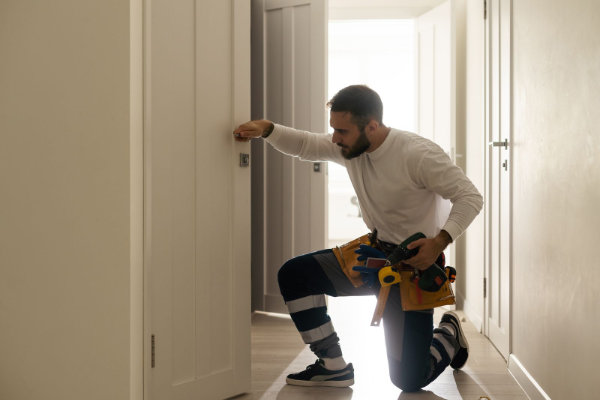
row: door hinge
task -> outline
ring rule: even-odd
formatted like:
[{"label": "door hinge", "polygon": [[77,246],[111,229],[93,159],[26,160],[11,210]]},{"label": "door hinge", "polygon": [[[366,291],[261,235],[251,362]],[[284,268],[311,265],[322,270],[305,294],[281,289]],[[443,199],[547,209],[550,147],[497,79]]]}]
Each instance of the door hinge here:
[{"label": "door hinge", "polygon": [[483,0],[483,15],[484,19],[487,19],[487,0]]},{"label": "door hinge", "polygon": [[156,343],[155,336],[153,333],[151,336],[151,368],[155,368],[155,355]]},{"label": "door hinge", "polygon": [[483,297],[486,298],[487,296],[487,278],[484,277],[483,280]]}]

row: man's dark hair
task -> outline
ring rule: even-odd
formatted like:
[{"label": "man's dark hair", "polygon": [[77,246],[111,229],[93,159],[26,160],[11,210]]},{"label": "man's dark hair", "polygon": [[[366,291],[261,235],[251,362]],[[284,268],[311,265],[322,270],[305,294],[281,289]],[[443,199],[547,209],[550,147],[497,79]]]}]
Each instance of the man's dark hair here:
[{"label": "man's dark hair", "polygon": [[368,123],[372,119],[376,120],[379,124],[383,125],[382,121],[383,107],[382,101],[377,93],[366,85],[352,85],[338,91],[326,105],[334,112],[349,112],[353,117],[354,123],[362,130]]}]

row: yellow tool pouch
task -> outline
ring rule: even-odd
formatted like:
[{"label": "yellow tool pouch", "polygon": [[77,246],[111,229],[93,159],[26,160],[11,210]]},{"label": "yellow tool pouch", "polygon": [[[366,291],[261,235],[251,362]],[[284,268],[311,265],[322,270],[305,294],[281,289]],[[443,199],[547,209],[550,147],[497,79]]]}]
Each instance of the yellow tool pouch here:
[{"label": "yellow tool pouch", "polygon": [[455,296],[448,279],[439,290],[435,292],[425,291],[418,286],[418,278],[414,268],[410,267],[408,271],[404,266],[400,268],[401,282],[399,283],[403,310],[408,311],[429,309],[445,305],[450,305],[455,304]]},{"label": "yellow tool pouch", "polygon": [[[408,311],[421,310],[433,308],[445,305],[450,305],[455,304],[455,297],[449,280],[446,281],[440,290],[433,292],[425,291],[419,288],[418,283],[418,276],[414,268],[407,265],[399,264],[395,266],[399,271],[401,276],[401,280],[399,284],[403,310]],[[355,252],[361,244],[371,245],[368,233],[345,244],[332,249],[334,254],[344,273],[355,287],[361,287],[364,283],[361,277],[360,272],[352,270],[352,266],[363,265],[363,262],[357,260],[358,256]]]},{"label": "yellow tool pouch", "polygon": [[364,284],[362,280],[360,272],[352,270],[352,266],[363,265],[363,262],[357,260],[359,255],[355,253],[355,250],[359,249],[360,244],[364,244],[371,245],[368,233],[341,246],[338,246],[332,249],[337,260],[345,274],[355,287],[359,287]]}]

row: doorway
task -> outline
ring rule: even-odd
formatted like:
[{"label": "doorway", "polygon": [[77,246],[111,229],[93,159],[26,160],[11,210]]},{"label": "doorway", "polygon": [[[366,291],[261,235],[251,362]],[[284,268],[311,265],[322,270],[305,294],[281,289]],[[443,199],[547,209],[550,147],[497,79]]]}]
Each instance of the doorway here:
[{"label": "doorway", "polygon": [[[455,143],[455,88],[453,84],[455,71],[454,60],[453,11],[450,2],[437,1],[418,11],[390,7],[378,15],[365,8],[369,18],[356,11],[350,18],[339,10],[330,13],[328,28],[328,99],[340,89],[352,84],[365,84],[378,92],[384,105],[383,122],[390,127],[415,132],[436,142],[454,158],[456,154]],[[330,248],[368,232],[361,218],[359,205],[345,168],[334,163],[329,163],[328,188],[328,238]],[[369,324],[376,302],[376,297],[330,298],[329,311],[338,333],[343,340],[344,356],[349,360],[358,360],[361,355],[353,349],[361,349],[361,343],[384,343],[383,330],[370,328]],[[379,368],[356,372],[364,376],[387,376],[387,365],[384,347],[371,349],[369,356]],[[454,250],[452,245],[446,252],[447,258],[454,266]]]},{"label": "doorway", "polygon": [[[328,28],[328,98],[332,98],[338,90],[352,84],[366,84],[380,94],[384,105],[384,122],[387,126],[410,131],[415,131],[415,55],[414,42],[415,22],[410,19],[353,19],[349,20],[330,20]],[[331,161],[328,166],[328,205],[329,247],[333,247],[358,237],[368,231],[361,217],[360,206],[345,168]]]},{"label": "doorway", "polygon": [[[380,94],[384,105],[384,122],[387,126],[410,131],[415,131],[415,49],[414,42],[415,22],[410,19],[344,19],[328,21],[328,98],[331,99],[338,90],[352,84],[366,84]],[[369,323],[376,304],[375,296],[359,297],[330,298],[328,304],[336,329],[343,341],[344,355],[348,361],[354,361],[357,373],[373,382],[388,376],[383,330],[370,327]],[[366,233],[368,229],[362,219],[356,195],[345,167],[329,161],[328,170],[328,234],[329,247],[340,245]],[[360,350],[364,342],[379,344],[370,348],[367,362],[357,362],[365,357]]]}]

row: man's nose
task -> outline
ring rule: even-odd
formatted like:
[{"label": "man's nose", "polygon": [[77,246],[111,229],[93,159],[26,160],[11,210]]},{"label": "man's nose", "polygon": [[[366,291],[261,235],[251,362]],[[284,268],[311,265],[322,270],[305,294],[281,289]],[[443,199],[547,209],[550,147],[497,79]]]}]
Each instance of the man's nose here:
[{"label": "man's nose", "polygon": [[340,143],[341,135],[339,133],[335,132],[334,132],[332,136],[332,141],[335,145],[336,144]]}]

